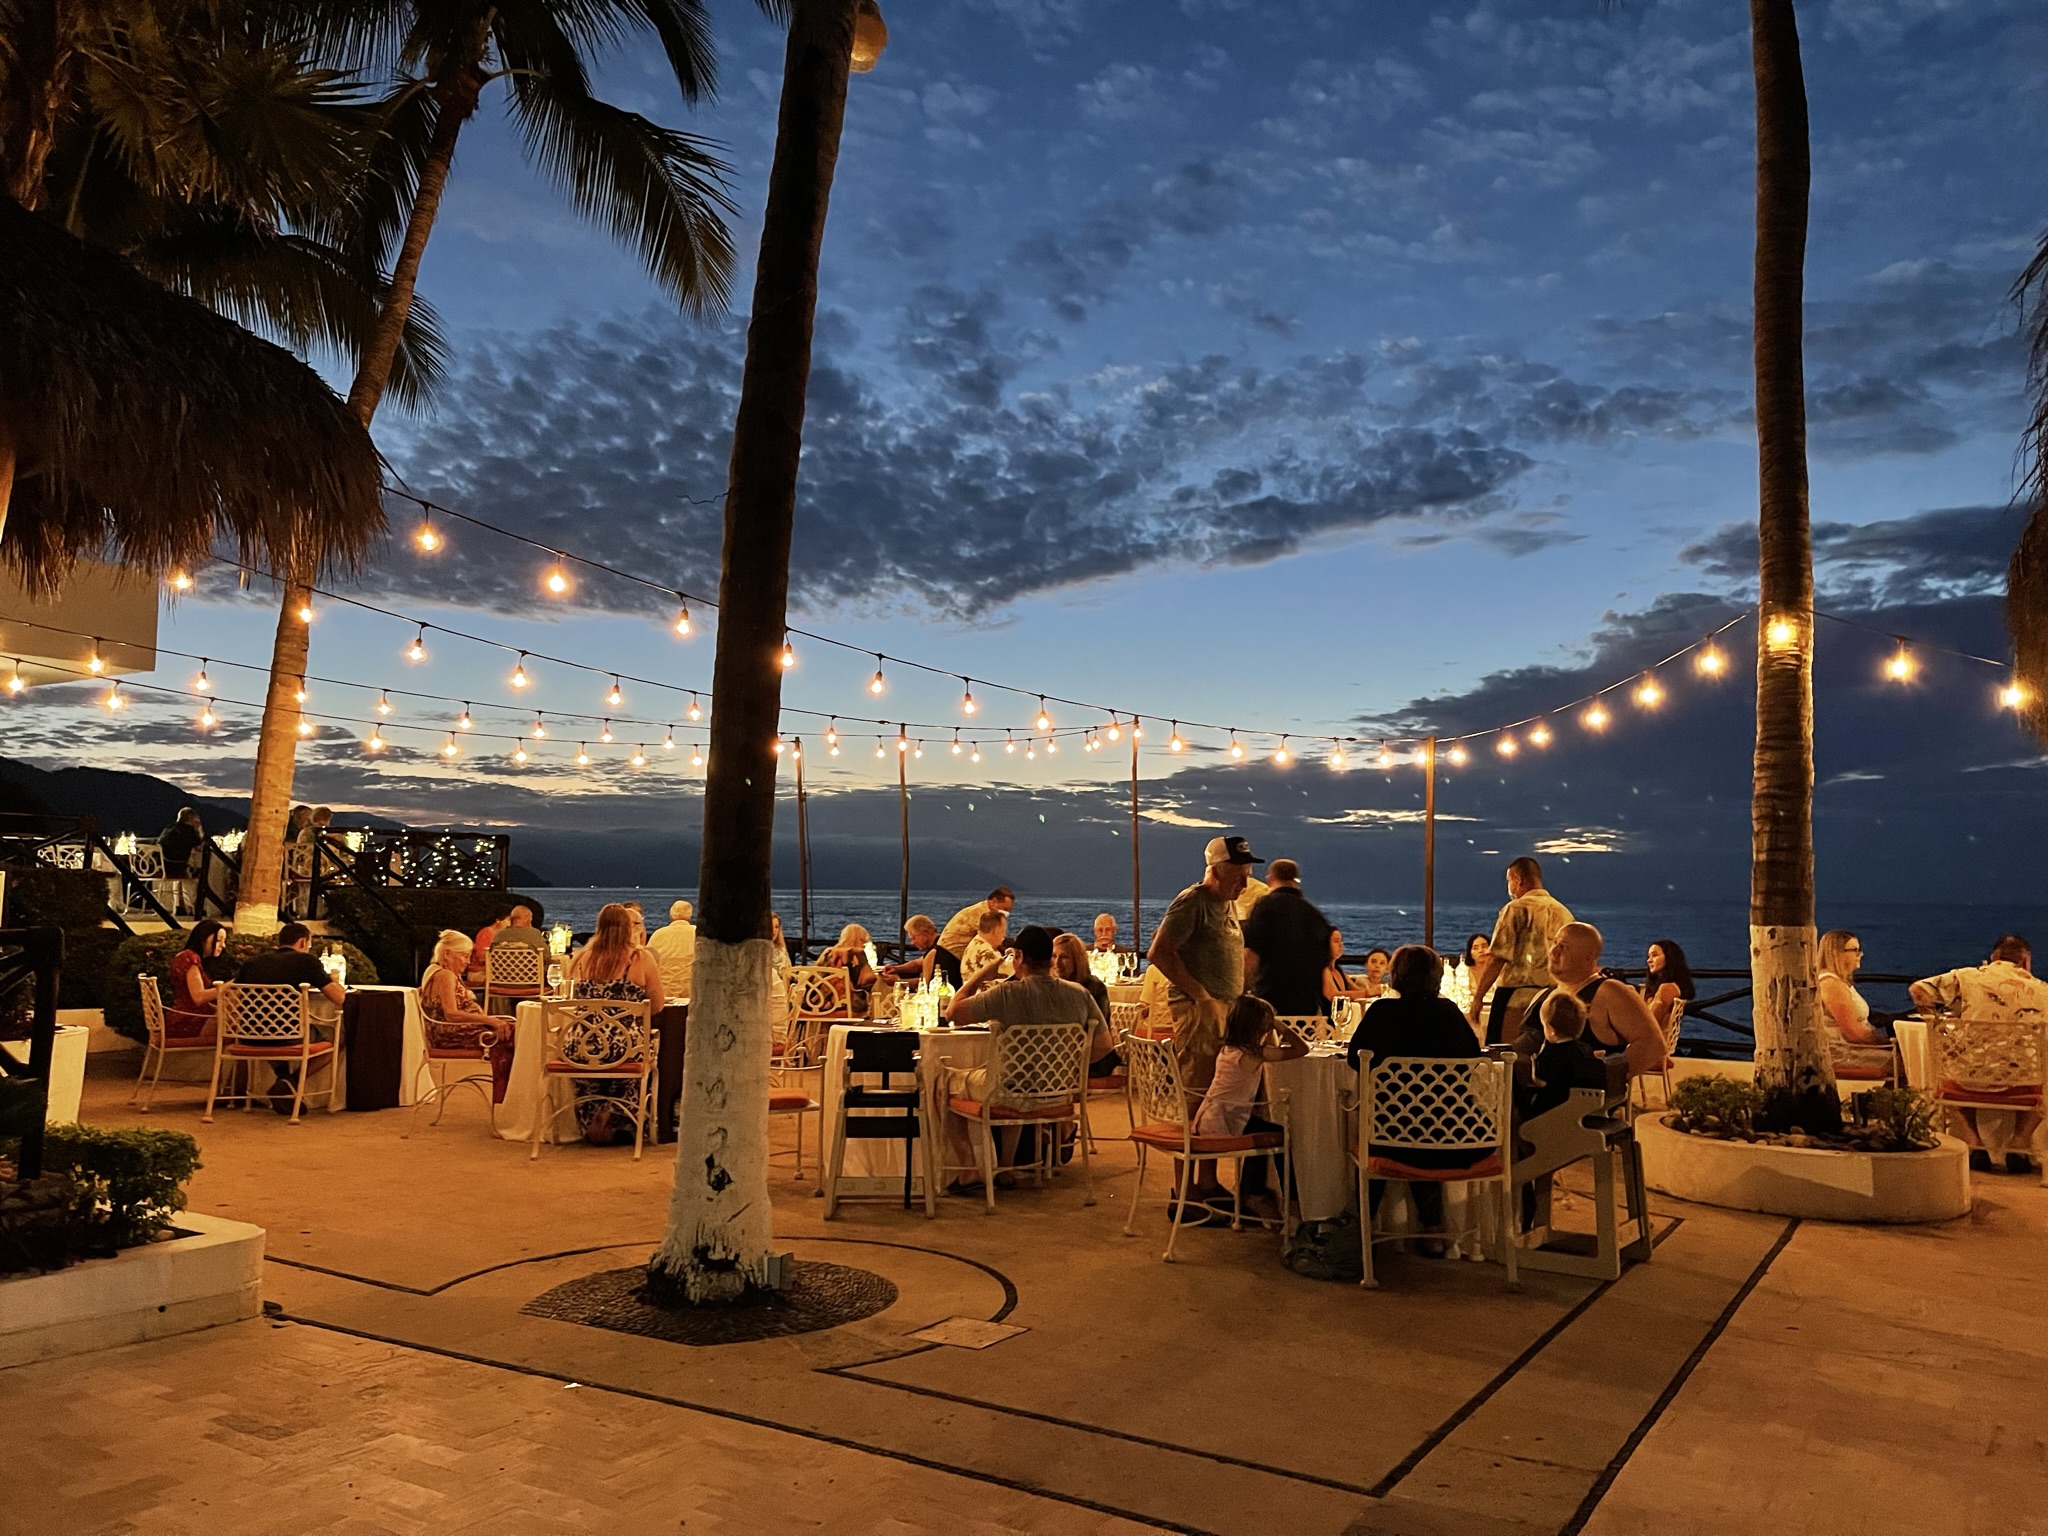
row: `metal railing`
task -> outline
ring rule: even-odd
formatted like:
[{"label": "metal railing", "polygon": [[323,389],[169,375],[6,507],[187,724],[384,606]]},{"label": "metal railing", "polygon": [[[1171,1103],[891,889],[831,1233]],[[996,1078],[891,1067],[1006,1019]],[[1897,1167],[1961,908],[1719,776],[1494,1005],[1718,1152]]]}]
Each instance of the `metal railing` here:
[{"label": "metal railing", "polygon": [[44,867],[77,870],[119,878],[123,905],[117,908],[111,897],[104,899],[105,917],[124,934],[134,934],[123,909],[137,898],[173,931],[183,931],[174,914],[162,904],[151,884],[154,877],[139,876],[129,855],[116,851],[116,845],[101,832],[96,818],[59,816],[36,813],[0,813],[0,863],[21,868]]},{"label": "metal railing", "polygon": [[29,1058],[25,1066],[16,1062],[9,1052],[0,1052],[0,1077],[38,1084],[40,1102],[30,1111],[22,1131],[16,1173],[25,1182],[42,1174],[44,1130],[53,1058],[59,984],[64,948],[62,929],[52,927],[0,929],[0,1007],[11,1007],[16,990],[26,983],[32,987]]}]

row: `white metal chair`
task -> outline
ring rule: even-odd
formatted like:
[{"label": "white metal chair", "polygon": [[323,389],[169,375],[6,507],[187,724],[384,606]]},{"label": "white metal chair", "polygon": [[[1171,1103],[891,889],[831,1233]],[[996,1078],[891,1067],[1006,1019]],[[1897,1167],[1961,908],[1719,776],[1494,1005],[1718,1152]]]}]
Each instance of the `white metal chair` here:
[{"label": "white metal chair", "polygon": [[[968,1120],[976,1129],[976,1165],[983,1183],[986,1214],[995,1212],[995,1179],[998,1168],[994,1137],[995,1128],[1018,1129],[1028,1125],[1040,1129],[1035,1168],[1042,1181],[1049,1181],[1057,1158],[1059,1126],[1076,1124],[1088,1206],[1094,1204],[1089,1136],[1082,1134],[1090,1031],[1083,1023],[1007,1025],[993,1033],[993,1058],[986,1070],[982,1099],[946,1094],[947,1112]],[[951,1174],[970,1170],[943,1164],[941,1171]]]},{"label": "white metal chair", "polygon": [[513,943],[502,945],[494,941],[485,952],[485,978],[483,1006],[486,1013],[496,1012],[492,1005],[494,999],[510,1003],[509,1013],[515,1010],[518,1002],[533,1000],[543,995],[548,954],[537,945]]},{"label": "white metal chair", "polygon": [[155,840],[139,840],[127,857],[131,879],[123,901],[123,912],[134,912],[145,908],[142,893],[144,889],[175,914],[178,904],[178,882],[166,880],[165,866],[160,843]]},{"label": "white metal chair", "polygon": [[[636,1085],[632,1100],[614,1099],[635,1124],[634,1160],[641,1157],[649,1123],[658,1040],[651,1026],[649,1002],[599,999],[549,1000],[542,1001],[543,1050],[542,1067],[544,1083],[622,1081]],[[552,1094],[547,1092],[533,1121],[530,1159],[536,1159],[555,1118],[565,1112],[574,1113],[575,1101],[552,1108]]]},{"label": "white metal chair", "polygon": [[[1360,1057],[1359,1137],[1356,1152],[1364,1286],[1377,1287],[1372,1258],[1373,1242],[1397,1240],[1398,1235],[1372,1232],[1371,1179],[1490,1185],[1494,1210],[1490,1246],[1503,1258],[1509,1290],[1519,1289],[1511,1197],[1513,1189],[1512,1092],[1514,1053],[1505,1051],[1479,1058],[1394,1057],[1375,1064],[1368,1054]],[[1406,1160],[1401,1153],[1470,1154],[1472,1163],[1448,1169]]]},{"label": "white metal chair", "polygon": [[[427,1092],[416,1097],[413,1116],[404,1135],[408,1140],[416,1129],[420,1113],[430,1102],[437,1110],[429,1126],[438,1126],[451,1095],[466,1087],[475,1089],[483,1099],[495,1130],[494,1078],[489,1068],[490,1051],[496,1040],[495,1030],[484,1029],[475,1046],[444,1046],[435,1044],[432,1038],[433,1023],[425,1024],[427,1037],[423,1044],[421,1067],[430,1080]],[[448,1074],[451,1064],[478,1064],[486,1065],[483,1073],[467,1072],[450,1082]]]},{"label": "white metal chair", "polygon": [[[2009,1021],[1963,1018],[1935,1018],[1928,1023],[1927,1032],[1935,1104],[1946,1110],[2002,1111],[2020,1117],[2041,1110],[2048,1099],[2048,1020]],[[2016,1144],[2011,1149],[2040,1157],[2035,1148]],[[2048,1157],[2041,1157],[2043,1184],[2048,1186]]]},{"label": "white metal chair", "polygon": [[1339,1026],[1330,1018],[1320,1015],[1301,1016],[1277,1016],[1275,1022],[1279,1025],[1291,1028],[1309,1045],[1343,1044],[1349,1040],[1349,1031],[1340,1032]]},{"label": "white metal chair", "polygon": [[315,1012],[311,986],[283,984],[224,983],[218,1009],[213,1077],[203,1121],[212,1122],[214,1104],[220,1097],[221,1066],[231,1061],[243,1067],[243,1092],[224,1096],[242,1099],[245,1108],[254,1107],[253,1067],[258,1063],[296,1067],[290,1123],[297,1124],[311,1091],[308,1083],[314,1065],[324,1065],[328,1072],[327,1086],[320,1093],[331,1107],[340,1079],[339,1047],[335,1039],[316,1039],[316,1029],[326,1026],[339,1033],[339,1020]]},{"label": "white metal chair", "polygon": [[797,1135],[795,1179],[803,1179],[803,1116],[808,1113],[816,1118],[821,1164],[823,1157],[823,1087],[830,1028],[834,1025],[854,1022],[845,988],[845,972],[833,967],[807,966],[793,968],[789,986],[790,1004],[778,1030],[772,1051],[770,1113],[795,1115]]},{"label": "white metal chair", "polygon": [[154,975],[142,974],[137,977],[147,1035],[141,1069],[129,1102],[133,1104],[141,1095],[140,1112],[148,1113],[165,1056],[169,1054],[205,1052],[211,1053],[216,1050],[218,1023],[196,1036],[172,1038],[167,1033],[166,1011],[159,990],[158,980]]},{"label": "white metal chair", "polygon": [[1663,1103],[1667,1108],[1671,1102],[1671,1087],[1670,1066],[1679,1042],[1687,1000],[1681,997],[1675,999],[1666,1013],[1656,1019],[1663,1040],[1664,1056],[1662,1063],[1655,1069],[1638,1074],[1631,1083],[1631,1098],[1645,1109],[1649,1109],[1648,1081],[1654,1077],[1661,1085]]},{"label": "white metal chair", "polygon": [[[1131,1138],[1138,1148],[1138,1163],[1124,1235],[1135,1236],[1135,1220],[1142,1193],[1148,1150],[1156,1149],[1180,1158],[1178,1184],[1168,1195],[1169,1239],[1162,1259],[1173,1262],[1181,1214],[1188,1201],[1195,1161],[1213,1159],[1238,1163],[1238,1184],[1241,1188],[1245,1158],[1286,1158],[1288,1142],[1285,1130],[1228,1136],[1195,1134],[1172,1041],[1151,1039],[1133,1032],[1121,1036],[1128,1077]],[[1241,1196],[1233,1192],[1232,1230],[1242,1230]],[[1283,1245],[1292,1232],[1291,1217],[1283,1217]]]}]

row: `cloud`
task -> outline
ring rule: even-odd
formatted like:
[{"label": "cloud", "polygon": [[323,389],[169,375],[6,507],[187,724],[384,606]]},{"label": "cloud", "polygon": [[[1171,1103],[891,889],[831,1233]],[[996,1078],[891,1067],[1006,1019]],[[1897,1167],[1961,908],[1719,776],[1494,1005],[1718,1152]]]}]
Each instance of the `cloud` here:
[{"label": "cloud", "polygon": [[1060,318],[1076,324],[1086,319],[1091,307],[1104,302],[1114,284],[1146,248],[1169,236],[1195,239],[1214,238],[1237,218],[1242,192],[1238,175],[1216,160],[1197,159],[1157,177],[1140,190],[1099,202],[1068,224],[1044,224],[1023,238],[1012,251],[1012,262],[1043,290],[1047,303]]},{"label": "cloud", "polygon": [[[1952,597],[2002,592],[2006,568],[2025,520],[2025,509],[2007,505],[1946,508],[1873,523],[1819,522],[1811,530],[1817,583],[1825,602],[1870,606],[1898,606],[1939,602]],[[1757,536],[1754,524],[1730,523],[1681,550],[1678,559],[1743,591],[1753,590],[1757,571]]]}]

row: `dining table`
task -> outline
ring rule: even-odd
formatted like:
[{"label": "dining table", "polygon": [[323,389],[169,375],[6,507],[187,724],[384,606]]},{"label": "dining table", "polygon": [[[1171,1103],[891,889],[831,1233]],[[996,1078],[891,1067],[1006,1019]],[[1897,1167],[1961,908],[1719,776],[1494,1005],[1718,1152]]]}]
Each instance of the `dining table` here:
[{"label": "dining table", "polygon": [[[919,1041],[919,1088],[924,1100],[924,1133],[940,1136],[941,1181],[970,1176],[960,1170],[971,1168],[976,1158],[965,1119],[948,1113],[944,1088],[946,1067],[971,1068],[990,1064],[994,1058],[994,1038],[987,1028],[939,1025],[914,1029]],[[902,1195],[904,1176],[904,1145],[899,1139],[848,1140],[839,1187],[840,1195]],[[902,1028],[887,1022],[834,1024],[828,1033],[824,1067],[821,1155],[828,1158],[844,1103],[848,1034],[857,1029]],[[922,1192],[922,1161],[911,1179],[913,1193]]]},{"label": "dining table", "polygon": [[344,1062],[332,1108],[364,1111],[413,1106],[421,1092],[425,1063],[424,1024],[417,987],[375,984],[348,987],[341,1017]]}]

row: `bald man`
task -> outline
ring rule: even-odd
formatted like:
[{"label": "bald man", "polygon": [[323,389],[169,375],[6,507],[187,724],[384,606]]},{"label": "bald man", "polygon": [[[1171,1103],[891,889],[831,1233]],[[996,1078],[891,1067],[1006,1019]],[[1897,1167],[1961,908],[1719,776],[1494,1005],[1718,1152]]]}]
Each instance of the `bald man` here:
[{"label": "bald man", "polygon": [[[1598,964],[1605,944],[1601,932],[1591,924],[1575,921],[1565,924],[1555,935],[1547,956],[1555,989],[1574,992],[1586,1006],[1588,1015],[1585,1038],[1600,1051],[1626,1054],[1631,1077],[1663,1068],[1667,1056],[1662,1035],[1643,995],[1626,983],[1603,975]],[[1543,1045],[1539,1005],[1528,1008],[1515,1047],[1518,1055],[1533,1056]]]}]

